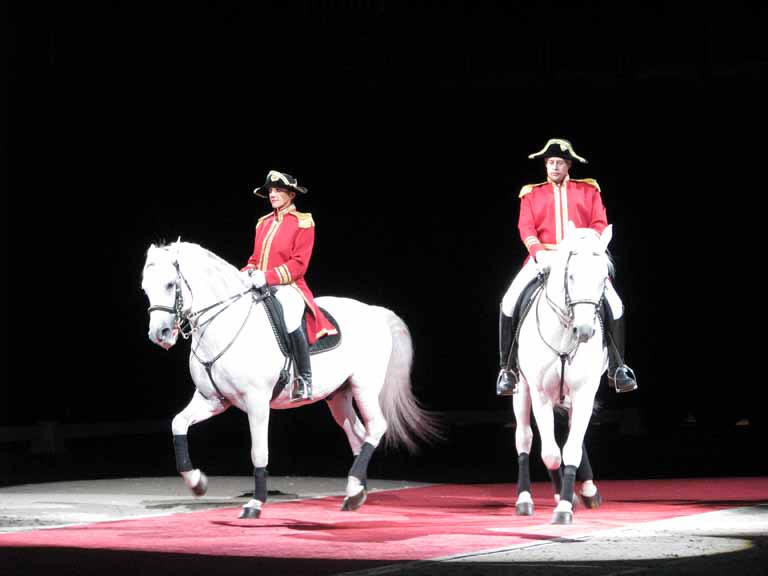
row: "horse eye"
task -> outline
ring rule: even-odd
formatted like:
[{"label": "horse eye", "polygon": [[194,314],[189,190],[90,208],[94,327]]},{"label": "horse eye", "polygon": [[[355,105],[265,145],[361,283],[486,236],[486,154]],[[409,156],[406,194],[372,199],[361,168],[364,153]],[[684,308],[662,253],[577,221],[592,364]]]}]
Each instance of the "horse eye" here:
[{"label": "horse eye", "polygon": [[175,285],[173,282],[170,282],[166,284],[166,290],[169,291],[173,289]]}]

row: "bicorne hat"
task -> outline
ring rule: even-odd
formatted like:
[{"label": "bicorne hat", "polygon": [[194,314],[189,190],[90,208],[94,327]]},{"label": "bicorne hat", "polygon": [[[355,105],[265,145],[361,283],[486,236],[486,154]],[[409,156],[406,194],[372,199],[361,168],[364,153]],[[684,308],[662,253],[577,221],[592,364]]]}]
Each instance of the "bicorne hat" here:
[{"label": "bicorne hat", "polygon": [[296,178],[286,173],[272,170],[268,174],[265,181],[261,186],[254,189],[253,193],[258,196],[268,199],[269,188],[274,187],[289,191],[305,194],[309,191],[304,186],[299,186]]},{"label": "bicorne hat", "polygon": [[565,159],[565,160],[576,161],[586,164],[587,160],[576,154],[570,142],[564,139],[550,139],[546,144],[542,150],[533,154],[529,155],[529,159],[555,157]]}]

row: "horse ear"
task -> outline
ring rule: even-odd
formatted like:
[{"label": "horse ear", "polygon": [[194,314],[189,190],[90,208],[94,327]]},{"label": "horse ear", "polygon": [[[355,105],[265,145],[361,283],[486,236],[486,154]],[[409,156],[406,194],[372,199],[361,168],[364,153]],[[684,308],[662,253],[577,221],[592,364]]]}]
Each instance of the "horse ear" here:
[{"label": "horse ear", "polygon": [[603,231],[601,235],[601,241],[606,250],[612,238],[613,231],[612,224],[606,227]]}]

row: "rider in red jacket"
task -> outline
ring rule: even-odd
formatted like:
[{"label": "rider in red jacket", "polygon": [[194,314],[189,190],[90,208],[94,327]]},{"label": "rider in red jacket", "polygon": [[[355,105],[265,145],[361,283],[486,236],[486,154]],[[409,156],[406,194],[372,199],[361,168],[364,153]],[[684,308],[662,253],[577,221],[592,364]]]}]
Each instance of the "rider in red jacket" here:
[{"label": "rider in red jacket", "polygon": [[[242,271],[249,275],[249,280],[256,288],[265,285],[278,287],[276,295],[282,306],[284,319],[295,358],[296,370],[292,400],[312,399],[311,374],[308,346],[323,336],[338,333],[316,304],[306,281],[305,275],[312,253],[315,235],[314,222],[311,214],[297,211],[293,202],[297,193],[305,194],[308,190],[298,184],[296,179],[290,175],[273,170],[268,173],[265,183],[253,191],[257,195],[269,199],[273,211],[259,219],[256,226],[253,253]],[[306,314],[307,336],[301,329],[301,320]]]},{"label": "rider in red jacket", "polygon": [[[521,293],[546,264],[550,251],[556,250],[565,233],[568,221],[572,221],[577,228],[591,228],[601,234],[608,223],[598,184],[593,179],[576,180],[570,178],[569,171],[574,160],[586,164],[585,159],[577,155],[568,140],[550,139],[542,150],[528,158],[544,158],[548,181],[537,184],[524,186],[520,193],[520,210],[518,224],[520,236],[529,253],[522,268],[513,281],[502,301],[500,314],[499,339],[501,369],[497,381],[497,395],[509,395],[515,393],[518,380],[516,335]],[[612,283],[607,282],[606,297],[610,311],[605,320],[605,328],[609,338],[609,383],[618,392],[626,392],[638,388],[633,371],[623,363],[623,306]]]}]

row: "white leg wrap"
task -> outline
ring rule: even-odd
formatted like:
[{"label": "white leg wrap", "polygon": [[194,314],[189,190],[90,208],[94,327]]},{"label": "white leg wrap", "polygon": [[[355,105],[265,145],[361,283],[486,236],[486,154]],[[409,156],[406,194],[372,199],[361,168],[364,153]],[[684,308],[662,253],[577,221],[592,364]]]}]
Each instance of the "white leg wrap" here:
[{"label": "white leg wrap", "polygon": [[532,497],[530,492],[526,491],[524,491],[519,493],[516,503],[518,504],[525,503],[533,503]]},{"label": "white leg wrap", "polygon": [[181,473],[185,482],[187,486],[191,489],[198,485],[200,481],[201,476],[201,472],[198,468],[190,471],[186,471]]},{"label": "white leg wrap", "polygon": [[597,488],[592,480],[588,480],[583,482],[580,491],[581,495],[588,497],[593,497],[597,492]]},{"label": "white leg wrap", "polygon": [[572,512],[573,508],[572,503],[564,500],[560,500],[555,508],[554,513],[562,512]]},{"label": "white leg wrap", "polygon": [[359,479],[353,476],[348,476],[346,491],[347,497],[353,497],[359,494],[364,488],[362,484]]},{"label": "white leg wrap", "polygon": [[255,499],[250,499],[249,502],[244,505],[243,508],[252,508],[256,509],[261,510],[263,504],[264,503],[259,500]]}]

